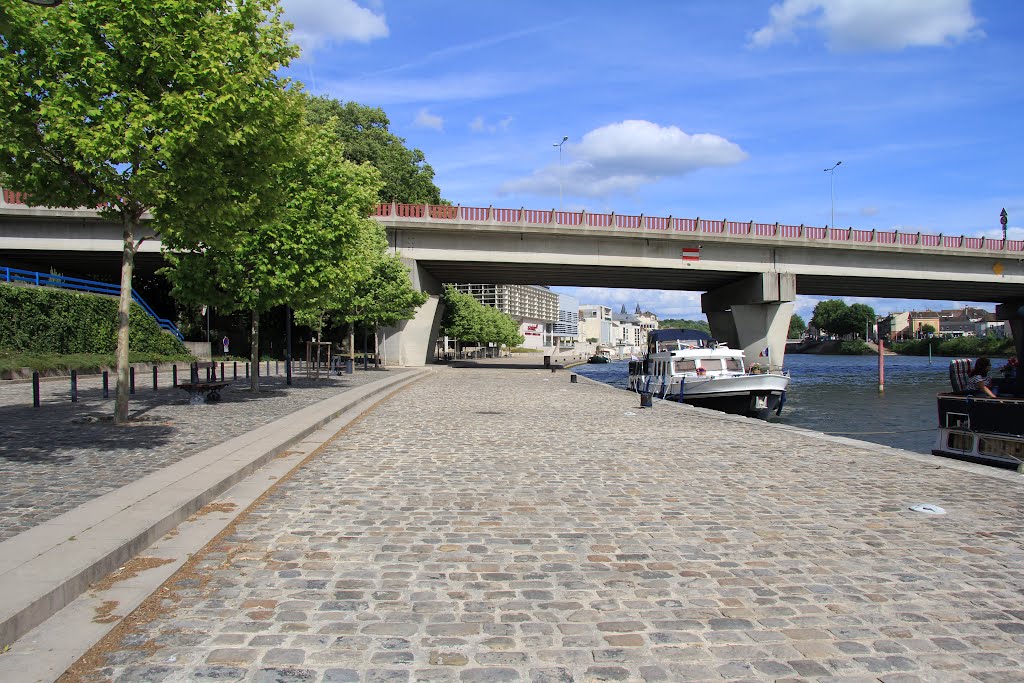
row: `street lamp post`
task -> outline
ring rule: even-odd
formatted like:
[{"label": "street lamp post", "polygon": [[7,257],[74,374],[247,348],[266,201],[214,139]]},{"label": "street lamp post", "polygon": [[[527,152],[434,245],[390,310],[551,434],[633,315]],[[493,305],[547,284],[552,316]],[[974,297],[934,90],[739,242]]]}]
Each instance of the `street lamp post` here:
[{"label": "street lamp post", "polygon": [[562,200],[563,194],[562,189],[562,145],[568,140],[568,136],[564,136],[561,142],[552,145],[558,148],[559,158],[558,177],[559,175],[559,211],[562,211]]},{"label": "street lamp post", "polygon": [[823,170],[830,173],[830,185],[831,207],[831,227],[835,228],[834,199],[834,171],[843,161],[838,161],[834,166]]},{"label": "street lamp post", "polygon": [[1000,221],[1002,228],[1002,236],[1004,245],[1007,239],[1007,230],[1008,216],[1004,207],[1000,214]]}]

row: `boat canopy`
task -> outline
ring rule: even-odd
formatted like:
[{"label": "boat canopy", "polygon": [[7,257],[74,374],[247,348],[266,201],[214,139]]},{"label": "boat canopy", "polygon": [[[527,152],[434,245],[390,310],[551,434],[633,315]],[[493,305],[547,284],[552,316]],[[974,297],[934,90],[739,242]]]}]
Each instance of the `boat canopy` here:
[{"label": "boat canopy", "polygon": [[659,329],[648,332],[648,347],[651,352],[656,352],[659,344],[663,344],[680,341],[687,342],[696,342],[692,345],[700,347],[710,346],[713,339],[709,333],[700,330],[692,329]]}]

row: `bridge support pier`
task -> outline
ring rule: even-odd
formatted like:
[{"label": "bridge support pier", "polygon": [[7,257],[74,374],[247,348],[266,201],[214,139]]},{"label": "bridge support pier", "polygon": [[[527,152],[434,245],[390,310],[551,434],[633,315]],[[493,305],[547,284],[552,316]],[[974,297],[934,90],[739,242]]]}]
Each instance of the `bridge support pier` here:
[{"label": "bridge support pier", "polygon": [[794,309],[795,291],[795,275],[772,272],[752,275],[739,281],[702,295],[702,309],[708,319],[712,335],[732,347],[744,350],[746,366],[758,363],[777,370],[782,368],[790,321]]},{"label": "bridge support pier", "polygon": [[428,294],[429,298],[417,311],[415,316],[409,320],[402,321],[396,326],[383,328],[384,337],[383,352],[389,364],[413,367],[423,366],[434,362],[436,342],[444,309],[442,298],[442,284],[412,260],[402,259],[405,264],[410,267],[410,277],[415,288]]}]

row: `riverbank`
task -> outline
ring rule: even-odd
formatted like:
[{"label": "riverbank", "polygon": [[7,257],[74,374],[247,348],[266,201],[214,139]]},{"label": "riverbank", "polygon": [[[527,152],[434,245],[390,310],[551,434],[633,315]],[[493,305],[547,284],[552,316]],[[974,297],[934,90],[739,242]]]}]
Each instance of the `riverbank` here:
[{"label": "riverbank", "polygon": [[[1012,680],[1024,666],[1019,644],[1024,614],[1012,609],[1024,579],[1024,480],[1017,475],[669,403],[642,410],[635,395],[548,368],[441,368],[363,415],[239,515],[225,533],[194,557],[75,671],[81,681],[228,676],[241,680],[287,675],[291,681],[400,680],[472,681],[621,680],[635,681],[796,678]],[[940,505],[947,514],[933,517],[908,509],[921,501]]]}]

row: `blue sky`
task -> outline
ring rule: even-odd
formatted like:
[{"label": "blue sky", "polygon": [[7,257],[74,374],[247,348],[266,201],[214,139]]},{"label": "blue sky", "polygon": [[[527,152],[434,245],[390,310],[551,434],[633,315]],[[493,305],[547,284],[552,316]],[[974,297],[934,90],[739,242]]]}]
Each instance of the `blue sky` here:
[{"label": "blue sky", "polygon": [[[999,210],[1009,212],[1010,238],[1024,238],[1024,191],[1021,187],[1024,2],[996,0],[697,0],[627,4],[600,0],[557,2],[463,2],[459,0],[282,0],[304,54],[290,70],[313,93],[384,108],[393,131],[424,152],[445,198],[462,205],[565,209],[816,225],[831,223],[830,175],[834,181],[836,225],[1000,237]],[[698,292],[557,288],[588,303],[639,305],[664,317],[701,317]],[[883,312],[969,303],[850,298]],[[808,321],[817,298],[800,297],[796,310]],[[822,170],[843,161],[831,175]]]}]

